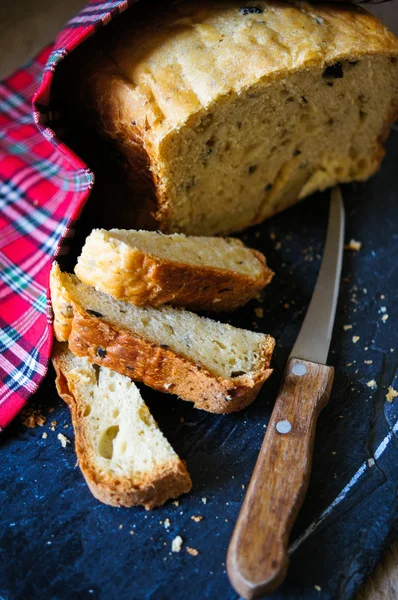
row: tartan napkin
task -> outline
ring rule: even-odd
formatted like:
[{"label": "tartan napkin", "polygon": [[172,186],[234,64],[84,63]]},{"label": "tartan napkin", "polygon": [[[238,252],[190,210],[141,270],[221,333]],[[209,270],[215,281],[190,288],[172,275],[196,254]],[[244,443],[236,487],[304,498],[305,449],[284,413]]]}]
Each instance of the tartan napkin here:
[{"label": "tartan napkin", "polygon": [[76,16],[67,23],[52,47],[44,50],[35,59],[0,83],[0,431],[14,418],[38,387],[47,371],[52,347],[52,331],[47,292],[49,273],[53,259],[58,254],[62,240],[73,232],[73,223],[78,217],[90,193],[94,180],[93,174],[71,150],[57,138],[55,131],[59,125],[60,115],[51,110],[50,93],[55,70],[62,59],[100,28],[133,4],[137,0],[119,0],[101,1],[93,0]]}]

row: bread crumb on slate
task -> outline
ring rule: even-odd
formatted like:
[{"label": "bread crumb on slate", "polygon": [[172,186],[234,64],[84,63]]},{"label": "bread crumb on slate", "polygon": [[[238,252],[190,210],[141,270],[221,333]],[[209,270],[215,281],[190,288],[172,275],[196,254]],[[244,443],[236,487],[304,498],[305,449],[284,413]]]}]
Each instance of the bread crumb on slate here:
[{"label": "bread crumb on slate", "polygon": [[164,526],[167,530],[170,527],[171,523],[169,518],[166,518],[164,522]]},{"label": "bread crumb on slate", "polygon": [[53,420],[51,423],[51,424],[54,428],[57,424],[57,421]]},{"label": "bread crumb on slate", "polygon": [[390,387],[388,389],[388,394],[387,392],[386,397],[387,401],[392,403],[395,398],[398,397],[398,393],[394,388]]},{"label": "bread crumb on slate", "polygon": [[367,462],[369,467],[370,467],[374,466],[375,462],[376,461],[372,458],[369,458]]},{"label": "bread crumb on slate", "polygon": [[322,590],[321,586],[317,585],[314,585],[315,590],[319,592]]},{"label": "bread crumb on slate", "polygon": [[188,545],[186,549],[189,554],[193,556],[197,556],[199,554],[198,550],[194,549],[196,548],[192,548],[190,547]]},{"label": "bread crumb on slate", "polygon": [[361,249],[362,243],[353,239],[351,239],[349,243],[344,246],[344,248],[345,250],[358,251]]},{"label": "bread crumb on slate", "polygon": [[257,307],[259,308],[255,308],[255,313],[258,318],[262,318],[264,313],[263,308]]},{"label": "bread crumb on slate", "polygon": [[37,426],[44,426],[46,419],[41,412],[33,409],[28,408],[28,409],[23,410],[21,414],[21,418],[22,424],[29,428],[34,428]]},{"label": "bread crumb on slate", "polygon": [[61,443],[62,447],[65,448],[70,441],[66,436],[61,433],[60,432],[57,436],[57,438]]},{"label": "bread crumb on slate", "polygon": [[283,308],[288,309],[289,309],[290,306],[289,303],[284,303]]},{"label": "bread crumb on slate", "polygon": [[202,501],[204,505],[205,504],[207,503],[207,498],[206,497],[202,497]]},{"label": "bread crumb on slate", "polygon": [[195,515],[191,516],[191,519],[196,522],[200,522],[203,518],[202,516],[198,516]]},{"label": "bread crumb on slate", "polygon": [[42,438],[45,439],[49,436],[48,435],[45,431],[42,435]]},{"label": "bread crumb on slate", "polygon": [[367,386],[373,389],[377,387],[377,384],[375,380],[373,379],[367,382]]},{"label": "bread crumb on slate", "polygon": [[361,336],[353,336],[352,341],[354,342],[352,343],[357,343],[359,341],[360,337]]},{"label": "bread crumb on slate", "polygon": [[388,314],[385,314],[383,315],[381,320],[384,322],[386,322],[388,320],[389,316]]},{"label": "bread crumb on slate", "polygon": [[364,363],[369,365],[373,363],[373,360],[365,360]]},{"label": "bread crumb on slate", "polygon": [[132,530],[131,529],[129,533],[131,534],[129,535],[134,535],[134,531]]},{"label": "bread crumb on slate", "polygon": [[177,500],[172,502],[174,503],[173,504],[178,507],[179,505],[179,501]]},{"label": "bread crumb on slate", "polygon": [[183,542],[181,536],[177,535],[172,541],[172,552],[180,552]]},{"label": "bread crumb on slate", "polygon": [[352,329],[352,325],[344,325],[343,328],[344,330],[348,330]]}]

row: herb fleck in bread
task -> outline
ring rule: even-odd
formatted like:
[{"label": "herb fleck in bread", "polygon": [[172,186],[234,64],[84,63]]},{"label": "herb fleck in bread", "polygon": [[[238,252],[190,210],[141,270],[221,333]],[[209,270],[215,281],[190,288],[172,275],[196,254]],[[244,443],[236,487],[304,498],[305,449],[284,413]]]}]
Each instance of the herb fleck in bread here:
[{"label": "herb fleck in bread", "polygon": [[73,81],[80,75],[79,103],[94,127],[118,149],[126,166],[126,176],[138,205],[148,204],[147,213],[155,211],[156,228],[166,232],[177,231],[197,235],[212,235],[240,230],[264,219],[314,192],[342,182],[367,179],[378,169],[384,153],[382,143],[397,115],[398,103],[398,39],[373,16],[358,7],[299,2],[284,3],[259,0],[254,4],[235,0],[167,3],[137,3],[129,12],[106,28],[102,36],[83,49],[76,65],[71,68]]},{"label": "herb fleck in bread", "polygon": [[58,265],[54,263],[50,278],[51,297],[54,314],[54,328],[57,341],[68,341],[71,351],[76,355],[88,357],[91,362],[106,366],[160,391],[176,394],[182,398],[193,402],[196,407],[217,413],[227,413],[242,409],[254,400],[265,381],[271,373],[270,362],[275,342],[272,337],[222,324],[186,311],[165,306],[160,308],[138,307],[114,298],[82,283],[75,276],[60,272]]},{"label": "herb fleck in bread", "polygon": [[138,389],[130,379],[104,367],[90,364],[87,358],[76,357],[67,349],[66,344],[59,344],[54,352],[53,361],[57,376],[56,381],[57,390],[70,408],[75,435],[75,444],[80,468],[93,495],[102,502],[115,506],[143,505],[149,510],[167,501],[191,490],[191,480],[184,464],[179,458],[161,432],[141,397]]},{"label": "herb fleck in bread", "polygon": [[156,232],[125,230],[100,230],[96,229],[88,236],[75,268],[75,273],[81,281],[115,297],[139,305],[159,306],[166,303],[195,310],[231,311],[249,301],[271,280],[273,273],[266,265],[264,255],[247,247],[239,240],[231,238],[187,237],[181,234],[163,235]]}]

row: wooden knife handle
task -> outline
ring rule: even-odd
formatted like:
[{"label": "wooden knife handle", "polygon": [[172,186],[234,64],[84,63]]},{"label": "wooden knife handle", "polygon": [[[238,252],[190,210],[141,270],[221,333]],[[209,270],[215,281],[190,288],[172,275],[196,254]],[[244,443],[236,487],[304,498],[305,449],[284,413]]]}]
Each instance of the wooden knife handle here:
[{"label": "wooden knife handle", "polygon": [[228,551],[227,568],[230,580],[236,591],[247,600],[259,598],[273,591],[284,579],[288,565],[287,549],[290,531],[303,501],[308,486],[316,424],[319,414],[329,400],[335,369],[317,363],[291,358],[288,362],[281,387],[239,516]]}]

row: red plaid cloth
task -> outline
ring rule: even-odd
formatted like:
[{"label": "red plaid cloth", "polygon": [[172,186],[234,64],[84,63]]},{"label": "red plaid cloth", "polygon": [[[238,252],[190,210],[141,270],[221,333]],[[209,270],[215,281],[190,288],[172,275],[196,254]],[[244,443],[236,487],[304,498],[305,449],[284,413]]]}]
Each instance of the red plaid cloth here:
[{"label": "red plaid cloth", "polygon": [[6,426],[22,408],[31,394],[35,392],[47,371],[52,345],[52,332],[50,316],[46,308],[49,273],[53,259],[58,253],[61,242],[72,230],[73,221],[77,219],[88,197],[94,181],[93,174],[79,158],[55,136],[54,129],[60,116],[51,111],[50,100],[51,85],[56,67],[63,58],[102,26],[133,4],[135,0],[114,0],[102,2],[94,0],[68,23],[52,47],[45,50],[29,64],[0,83],[0,430]]}]

